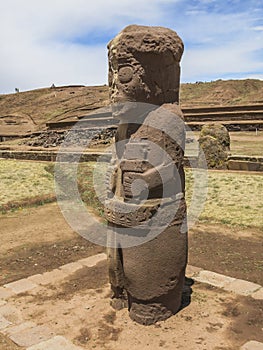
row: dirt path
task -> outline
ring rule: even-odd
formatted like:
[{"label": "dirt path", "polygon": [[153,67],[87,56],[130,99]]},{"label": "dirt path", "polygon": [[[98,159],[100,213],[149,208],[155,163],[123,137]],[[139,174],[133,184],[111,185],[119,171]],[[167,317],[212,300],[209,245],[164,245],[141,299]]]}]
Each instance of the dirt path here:
[{"label": "dirt path", "polygon": [[[50,270],[62,265],[99,252],[105,251],[105,248],[93,244],[79,236],[68,226],[57,205],[53,203],[41,207],[22,210],[0,216],[1,237],[0,256],[0,285],[38,273]],[[262,232],[255,229],[230,228],[222,225],[210,225],[198,224],[189,234],[189,264],[234,277],[248,280],[263,285],[262,262]]]},{"label": "dirt path", "polygon": [[17,316],[25,322],[32,321],[38,325],[46,325],[52,328],[53,333],[63,336],[84,349],[132,350],[161,349],[214,350],[238,350],[243,344],[252,339],[262,342],[263,338],[262,329],[262,303],[247,297],[238,297],[234,294],[202,284],[196,283],[192,286],[191,303],[177,314],[165,321],[147,327],[137,324],[130,319],[126,308],[116,312],[110,307],[109,299],[110,291],[108,283],[106,260],[93,267],[84,268],[76,272],[61,282],[43,287],[38,287],[31,292],[18,295],[9,301],[9,308],[16,310]]},{"label": "dirt path", "polygon": [[[149,327],[140,326],[130,320],[126,309],[116,312],[109,305],[110,294],[106,261],[92,268],[83,268],[59,283],[37,288],[30,293],[21,294],[11,299],[8,304],[16,308],[24,321],[33,321],[38,325],[50,325],[55,333],[64,336],[85,349],[92,348],[114,350],[123,349],[127,350],[166,349],[211,350],[235,350],[251,339],[263,342],[262,327],[262,301],[256,301],[249,297],[242,297],[203,284],[195,283],[192,287],[191,304],[166,321]],[[71,230],[65,221],[56,204],[50,204],[37,208],[32,208],[0,216],[1,234],[0,285],[55,268],[64,264],[106,250],[85,240]],[[260,260],[262,253],[261,232],[257,230],[244,230],[217,225],[210,226],[199,224],[189,235],[189,260],[191,264],[239,278],[243,278],[262,284],[262,267]],[[19,350],[16,346],[5,337],[0,334],[0,350]]]},{"label": "dirt path", "polygon": [[39,273],[45,272],[67,263],[104,251],[104,248],[95,245],[84,239],[74,232],[66,222],[57,205],[53,203],[41,207],[25,209],[11,213],[0,215],[1,238],[0,255],[0,285]]},{"label": "dirt path", "polygon": [[230,227],[222,225],[211,225],[197,224],[193,230],[189,233],[189,264],[233,277],[250,281],[263,285],[263,232],[258,229],[252,229],[234,227]]}]

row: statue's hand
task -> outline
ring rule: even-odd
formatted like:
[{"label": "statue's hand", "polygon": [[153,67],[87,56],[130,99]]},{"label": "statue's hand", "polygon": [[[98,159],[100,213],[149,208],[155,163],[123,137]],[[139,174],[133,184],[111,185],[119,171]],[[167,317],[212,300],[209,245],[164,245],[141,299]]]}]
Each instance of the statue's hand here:
[{"label": "statue's hand", "polygon": [[135,197],[140,198],[146,191],[148,194],[148,185],[145,181],[142,173],[132,172],[124,172],[123,177],[123,187],[124,195],[126,198],[130,198]]}]

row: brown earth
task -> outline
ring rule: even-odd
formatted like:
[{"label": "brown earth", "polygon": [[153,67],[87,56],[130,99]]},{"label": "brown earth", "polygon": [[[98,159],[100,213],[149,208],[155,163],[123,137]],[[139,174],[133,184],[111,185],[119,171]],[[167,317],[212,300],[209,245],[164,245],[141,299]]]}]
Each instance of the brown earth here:
[{"label": "brown earth", "polygon": [[[56,333],[64,336],[85,349],[150,349],[175,349],[186,348],[190,350],[236,350],[248,340],[263,341],[262,328],[262,301],[256,301],[248,297],[239,297],[232,293],[225,292],[207,285],[196,283],[192,286],[191,304],[168,320],[146,328],[129,320],[127,310],[122,310],[117,313],[110,308],[109,303],[110,294],[106,262],[101,262],[96,267],[80,269],[60,283],[38,288],[30,293],[21,294],[10,300],[11,305],[19,309],[25,321],[33,321],[38,324],[50,325]],[[72,231],[61,214],[56,203],[0,215],[1,236],[0,259],[0,285],[52,269],[67,263],[106,250],[85,240]],[[198,224],[189,234],[189,263],[213,271],[263,284],[261,258],[262,254],[261,231],[254,229],[243,229],[217,225]],[[16,346],[5,337],[0,335],[0,350],[19,350]]]},{"label": "brown earth", "polygon": [[[78,235],[68,226],[57,205],[53,203],[37,208],[31,208],[5,214],[0,216],[1,235],[0,260],[0,285],[32,275],[56,268],[64,264],[104,251],[106,249],[93,244]],[[263,285],[262,262],[262,232],[256,228],[244,229],[219,225],[212,225],[198,224],[189,232],[189,264],[238,278],[248,280]]]},{"label": "brown earth", "polygon": [[[92,113],[93,110],[108,105],[108,86],[71,86],[40,89],[12,94],[0,95],[0,134],[21,134],[43,129],[46,122],[78,119],[78,117]],[[205,82],[181,84],[180,91],[180,103],[182,107],[232,105],[239,105],[263,103],[263,80],[247,79],[245,80],[219,80],[211,82]]]},{"label": "brown earth", "polygon": [[239,297],[231,293],[203,284],[196,283],[191,286],[192,291],[190,304],[174,316],[165,321],[147,327],[137,324],[129,319],[127,309],[115,312],[109,304],[110,291],[108,283],[106,262],[102,262],[91,268],[84,268],[68,277],[63,283],[54,284],[44,287],[39,287],[31,292],[18,295],[9,301],[9,305],[14,307],[18,310],[18,314],[25,321],[33,321],[39,325],[50,325],[54,333],[64,336],[77,345],[85,349],[95,348],[99,349],[118,350],[122,349],[126,350],[165,349],[208,350],[236,350],[249,340],[263,341],[262,328],[262,319],[263,303],[248,297]]},{"label": "brown earth", "polygon": [[102,107],[108,104],[108,86],[92,86],[88,87],[82,86],[66,86],[68,87],[47,88],[6,95],[0,95],[0,134],[7,134],[12,133],[17,134],[21,134],[43,129],[46,122],[53,121],[61,121],[69,118],[73,119],[90,113],[95,109]]}]

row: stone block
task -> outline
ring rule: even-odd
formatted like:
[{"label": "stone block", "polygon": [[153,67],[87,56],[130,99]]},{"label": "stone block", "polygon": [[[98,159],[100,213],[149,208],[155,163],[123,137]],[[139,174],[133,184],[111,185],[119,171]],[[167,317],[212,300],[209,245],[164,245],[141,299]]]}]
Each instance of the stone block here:
[{"label": "stone block", "polygon": [[224,275],[209,271],[205,270],[203,270],[199,272],[198,276],[192,278],[195,280],[202,283],[206,283],[216,287],[223,288],[225,289],[229,284],[234,282],[236,280],[235,279]]},{"label": "stone block", "polygon": [[27,292],[37,287],[38,286],[34,283],[33,283],[27,279],[22,279],[5,285],[3,286],[10,289],[16,294]]},{"label": "stone block", "polygon": [[193,277],[198,275],[200,271],[204,270],[201,268],[190,265],[187,265],[186,270],[186,276],[189,277]]},{"label": "stone block", "polygon": [[[38,344],[51,338],[54,337],[54,332],[50,330],[51,329],[45,326],[38,326],[36,327],[22,330],[17,332],[10,335],[10,339],[19,346],[24,347],[29,347],[33,345]],[[55,347],[54,350],[56,349]]]},{"label": "stone block", "polygon": [[11,321],[10,323],[4,316],[0,315],[0,330],[2,330],[6,328],[11,325]]},{"label": "stone block", "polygon": [[260,171],[260,168],[261,164],[257,162],[248,162],[248,167],[249,171]]},{"label": "stone block", "polygon": [[253,296],[251,297],[257,300],[263,300],[263,288],[261,288],[250,296]]},{"label": "stone block", "polygon": [[43,281],[43,274],[35,274],[37,275],[33,275],[27,278],[28,280],[36,284],[41,284],[39,283]]},{"label": "stone block", "polygon": [[37,325],[34,322],[28,321],[15,326],[11,326],[4,330],[2,333],[8,336],[10,336],[16,333],[18,333],[27,329],[29,329],[34,327]]},{"label": "stone block", "polygon": [[7,319],[10,322],[14,324],[17,324],[23,321],[22,315],[20,311],[15,307],[14,306],[7,303],[7,304],[1,307],[0,308],[0,315],[1,315]]},{"label": "stone block", "polygon": [[107,255],[104,253],[100,253],[102,254],[96,254],[98,255],[91,256],[87,258],[79,260],[78,263],[79,263],[83,266],[92,267],[94,266],[98,263],[107,259]]},{"label": "stone block", "polygon": [[236,279],[236,280],[227,285],[224,289],[228,291],[230,291],[240,295],[244,295],[245,296],[250,295],[254,293],[261,288],[261,286],[252,282],[247,281],[238,279]]},{"label": "stone block", "polygon": [[60,267],[59,269],[61,269],[64,273],[68,274],[72,274],[76,272],[78,270],[84,267],[83,266],[83,265],[77,262],[74,262],[67,264]]},{"label": "stone block", "polygon": [[241,347],[240,350],[263,350],[263,343],[255,341],[250,341],[248,342]]},{"label": "stone block", "polygon": [[15,294],[11,289],[3,287],[0,287],[0,299],[7,299]]},{"label": "stone block", "polygon": [[50,284],[55,283],[67,277],[67,274],[62,271],[58,269],[55,269],[49,272],[45,272],[44,274],[40,274],[29,277],[28,280],[40,285],[46,285]]},{"label": "stone block", "polygon": [[83,349],[73,344],[68,340],[65,338],[61,336],[55,336],[55,337],[49,340],[30,347],[26,350],[81,350]]},{"label": "stone block", "polygon": [[0,307],[5,305],[8,303],[4,300],[1,300],[0,298]]},{"label": "stone block", "polygon": [[230,160],[228,162],[228,169],[231,170],[236,170],[249,171],[248,162],[246,161]]}]

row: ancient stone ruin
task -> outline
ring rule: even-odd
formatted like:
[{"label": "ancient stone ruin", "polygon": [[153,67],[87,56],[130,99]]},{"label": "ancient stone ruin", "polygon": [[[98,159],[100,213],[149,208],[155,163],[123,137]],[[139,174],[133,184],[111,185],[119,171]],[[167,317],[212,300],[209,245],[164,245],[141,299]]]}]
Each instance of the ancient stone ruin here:
[{"label": "ancient stone ruin", "polygon": [[[115,154],[112,160],[112,171],[109,177],[108,197],[105,212],[110,230],[109,241],[115,241],[115,246],[108,247],[109,278],[112,290],[112,306],[117,309],[127,304],[130,316],[136,322],[147,325],[166,319],[177,312],[181,308],[182,295],[185,279],[185,271],[187,260],[187,234],[184,174],[183,165],[185,138],[185,131],[182,113],[178,105],[180,72],[180,61],[183,51],[183,43],[174,31],[160,27],[150,27],[133,25],[127,27],[108,44],[109,56],[109,81],[110,95],[114,116],[120,119],[115,139]],[[145,237],[145,242],[139,245],[125,247],[125,237],[130,240]],[[151,234],[154,229],[161,231],[151,238]],[[160,212],[157,221],[150,221]]]},{"label": "ancient stone ruin", "polygon": [[199,149],[203,151],[199,153],[199,166],[202,167],[203,163],[207,168],[222,169],[227,168],[228,154],[230,150],[230,138],[229,133],[225,126],[219,124],[215,124],[211,123],[213,124],[208,124],[203,126],[201,130],[199,140]]}]

